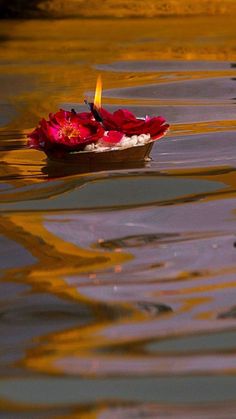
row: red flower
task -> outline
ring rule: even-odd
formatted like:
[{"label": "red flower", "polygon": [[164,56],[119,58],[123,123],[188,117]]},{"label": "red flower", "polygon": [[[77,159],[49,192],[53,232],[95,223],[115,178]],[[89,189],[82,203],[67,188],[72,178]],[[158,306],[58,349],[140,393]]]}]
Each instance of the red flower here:
[{"label": "red flower", "polygon": [[[61,110],[54,114],[49,114],[49,120],[42,119],[39,123],[38,127],[29,135],[28,146],[43,151],[48,155],[53,154],[62,157],[67,153],[71,152],[84,150],[86,145],[97,143],[96,151],[100,146],[113,147],[119,144],[124,136],[128,137],[137,136],[143,134],[148,134],[145,140],[145,135],[137,139],[133,138],[130,142],[130,146],[139,145],[144,144],[146,142],[160,138],[165,134],[169,127],[164,118],[160,117],[147,117],[144,119],[138,119],[132,113],[125,109],[120,109],[112,114],[102,108],[98,111],[101,118],[101,122],[96,121],[92,112],[77,113],[73,110],[69,111]],[[129,139],[124,137],[124,144],[120,143],[122,147],[129,146]],[[94,146],[87,148],[93,150]]]},{"label": "red flower", "polygon": [[39,125],[32,133],[28,135],[29,139],[28,144],[29,147],[41,150],[53,150],[78,151],[83,149],[88,144],[98,141],[104,135],[104,129],[101,124],[92,119],[92,114],[86,112],[77,114],[75,111],[67,111],[61,110],[55,114],[49,114],[49,120],[42,119],[39,123]]},{"label": "red flower", "polygon": [[169,127],[164,118],[159,116],[151,118],[147,116],[145,120],[136,118],[134,114],[129,111],[125,109],[120,109],[116,111],[112,114],[105,110],[106,109],[100,108],[99,112],[103,120],[103,125],[106,130],[112,130],[119,131],[128,136],[144,134],[150,134],[151,139],[157,139],[161,137],[165,134]]},{"label": "red flower", "polygon": [[104,135],[101,140],[104,144],[105,145],[110,145],[112,146],[120,142],[124,134],[121,132],[111,130],[104,133]]}]

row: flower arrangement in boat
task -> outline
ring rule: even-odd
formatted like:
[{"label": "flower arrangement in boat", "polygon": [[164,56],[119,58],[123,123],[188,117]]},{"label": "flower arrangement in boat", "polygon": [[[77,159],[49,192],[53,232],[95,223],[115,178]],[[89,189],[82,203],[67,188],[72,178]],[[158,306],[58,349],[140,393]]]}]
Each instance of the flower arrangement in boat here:
[{"label": "flower arrangement in boat", "polygon": [[135,151],[138,146],[145,148],[152,143],[165,135],[169,127],[164,118],[160,116],[152,117],[147,116],[142,119],[137,118],[133,113],[126,109],[119,109],[112,113],[101,107],[101,79],[99,78],[97,84],[94,103],[89,103],[85,101],[89,107],[90,112],[82,112],[78,113],[73,109],[69,111],[62,109],[54,114],[49,114],[49,120],[42,119],[36,129],[28,135],[28,147],[43,151],[50,157],[62,158],[75,153],[79,154],[108,152],[123,151],[133,147],[133,155],[135,159]]}]

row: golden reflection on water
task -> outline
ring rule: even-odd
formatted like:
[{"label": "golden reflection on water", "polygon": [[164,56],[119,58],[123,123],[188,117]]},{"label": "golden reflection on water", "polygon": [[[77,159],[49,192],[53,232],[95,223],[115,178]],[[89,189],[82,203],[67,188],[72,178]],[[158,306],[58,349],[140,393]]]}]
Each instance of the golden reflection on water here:
[{"label": "golden reflection on water", "polygon": [[[1,22],[1,34],[6,37],[6,41],[2,43],[0,58],[3,64],[1,68],[1,74],[13,75],[17,72],[21,88],[15,96],[10,87],[10,97],[19,114],[10,124],[11,128],[30,128],[34,126],[39,118],[57,107],[59,103],[68,102],[82,103],[85,92],[95,88],[96,74],[95,64],[108,63],[115,60],[176,59],[197,60],[235,60],[235,26],[234,17],[227,17],[227,25],[222,25],[222,17],[213,17],[209,18],[199,17],[189,18],[181,18],[162,20],[124,20],[120,21],[104,20],[81,20],[37,21]],[[141,73],[131,74],[108,72],[103,75],[105,88],[122,87],[144,84],[148,82],[160,82],[166,80],[159,78],[164,74],[157,71],[153,74]],[[172,76],[176,79],[202,77],[195,72],[190,74],[177,72]],[[2,96],[7,96],[7,85],[3,84]],[[212,71],[209,76],[216,77],[219,73]],[[210,73],[205,73],[204,77],[208,77]],[[230,73],[226,71],[222,75]]]},{"label": "golden reflection on water", "polygon": [[9,279],[13,280],[16,275],[17,280],[22,279],[37,289],[37,284],[40,288],[44,287],[46,291],[58,293],[72,298],[81,299],[81,296],[76,289],[67,288],[63,279],[65,275],[74,275],[89,274],[123,263],[131,258],[131,255],[119,253],[98,252],[100,251],[82,249],[51,234],[44,228],[43,223],[44,219],[43,215],[35,214],[33,217],[21,215],[14,215],[2,218],[0,222],[2,231],[7,237],[12,238],[21,244],[24,248],[28,249],[37,260],[36,265],[27,267],[21,271],[12,269],[7,273],[5,279]]},{"label": "golden reflection on water", "polygon": [[[45,309],[46,322],[39,331],[17,344],[24,347],[19,357],[10,363],[12,377],[41,374],[46,380],[49,376],[98,377],[186,376],[235,374],[235,348],[226,347],[219,349],[185,350],[183,346],[179,354],[172,349],[151,351],[149,345],[165,343],[169,339],[179,342],[185,337],[190,345],[192,337],[203,336],[205,340],[213,332],[218,333],[234,331],[235,281],[235,184],[234,153],[232,138],[227,136],[235,131],[235,120],[227,115],[227,111],[232,112],[234,97],[206,101],[189,98],[119,98],[114,95],[105,99],[105,103],[115,106],[140,106],[142,113],[149,109],[163,113],[186,106],[192,108],[192,118],[186,120],[184,110],[174,121],[165,145],[156,145],[153,154],[153,161],[142,168],[128,168],[91,173],[64,172],[60,164],[51,177],[44,154],[25,149],[25,135],[43,117],[63,104],[81,106],[85,94],[93,92],[98,71],[97,66],[125,60],[210,60],[229,61],[228,69],[219,70],[147,71],[144,64],[144,71],[113,71],[108,68],[101,71],[106,90],[157,84],[224,78],[232,80],[234,69],[229,64],[236,60],[235,43],[235,18],[229,15],[225,25],[220,17],[198,17],[139,20],[115,20],[5,21],[1,23],[0,78],[2,82],[1,101],[12,109],[3,113],[6,120],[0,128],[1,154],[2,205],[9,205],[8,210],[0,218],[1,233],[10,246],[17,245],[26,259],[23,266],[14,265],[14,260],[3,270],[2,283],[30,286],[30,297],[39,295],[43,303],[49,295],[54,301],[86,306],[91,314],[82,326],[76,312],[64,326],[51,324],[49,309]],[[153,192],[153,201],[107,206],[85,209],[78,207],[69,209],[39,210],[43,202],[53,203],[58,196],[65,203],[70,203],[70,192],[83,190],[96,181],[108,181],[116,177],[125,182],[140,175],[145,179],[163,177],[174,197],[157,199],[159,191],[158,186]],[[125,401],[119,402],[119,394],[114,396],[114,404],[106,402],[106,394],[89,405],[65,406],[65,413],[57,412],[57,417],[98,418],[117,405],[125,410]],[[1,400],[1,407],[4,411],[17,413],[47,409],[43,404],[19,403],[13,393],[11,398]],[[16,320],[26,312],[24,291],[15,296],[10,309],[7,305],[6,313],[12,310]],[[218,117],[203,121],[196,115],[201,105],[209,113],[209,106],[222,106]],[[203,185],[200,193],[194,190],[184,193],[181,182],[187,179]],[[34,325],[33,308],[29,307],[33,316],[25,319],[25,327]],[[202,141],[203,150],[196,161],[197,145],[194,141]],[[213,161],[212,146],[213,142],[220,156],[217,162]],[[26,211],[26,202],[35,202],[35,211]],[[184,149],[183,138],[188,145],[193,140],[192,150]],[[21,205],[20,210],[10,205],[15,203]],[[146,403],[146,407],[152,415],[153,409]],[[223,149],[227,140],[230,148]],[[137,418],[142,409],[137,407]],[[16,335],[21,334],[16,325]],[[9,376],[5,368],[3,376]]]}]

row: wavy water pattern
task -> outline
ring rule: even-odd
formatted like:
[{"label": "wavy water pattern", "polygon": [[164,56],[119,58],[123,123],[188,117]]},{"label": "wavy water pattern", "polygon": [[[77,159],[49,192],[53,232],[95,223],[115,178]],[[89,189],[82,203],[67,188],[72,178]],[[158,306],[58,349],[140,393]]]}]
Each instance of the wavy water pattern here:
[{"label": "wavy water pattern", "polygon": [[[1,24],[0,79],[2,86],[0,102],[0,193],[1,197],[0,216],[1,269],[0,330],[2,341],[0,352],[0,406],[4,419],[49,418],[123,419],[130,418],[233,419],[236,415],[235,393],[236,377],[236,221],[235,22],[232,15],[227,18],[227,24],[219,16],[148,20],[115,20],[5,21]],[[150,162],[112,167],[107,165],[87,170],[75,164],[49,162],[41,152],[26,149],[26,134],[36,125],[39,118],[60,106],[83,110],[83,95],[91,97],[98,71],[102,73],[105,88],[103,98],[104,106],[111,110],[126,106],[139,116],[163,114],[172,126],[167,136],[154,145]]]}]

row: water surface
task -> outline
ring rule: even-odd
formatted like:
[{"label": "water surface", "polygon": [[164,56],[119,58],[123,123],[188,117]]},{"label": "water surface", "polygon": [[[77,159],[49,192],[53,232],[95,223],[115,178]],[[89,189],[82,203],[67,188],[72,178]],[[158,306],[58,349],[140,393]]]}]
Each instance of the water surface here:
[{"label": "water surface", "polygon": [[[235,418],[236,356],[235,352],[236,314],[236,204],[235,39],[234,18],[228,17],[226,26],[219,17],[183,17],[154,20],[121,20],[4,21],[1,25],[0,76],[1,87],[0,110],[0,155],[1,299],[0,404],[4,418],[166,418]],[[39,118],[60,107],[83,109],[83,95],[92,95],[98,71],[102,74],[104,85],[103,103],[107,108],[128,107],[139,116],[161,114],[172,124],[170,134],[155,144],[150,161],[143,165],[101,169],[87,173],[74,165],[50,164],[42,153],[25,148],[25,136],[37,123]]]}]

